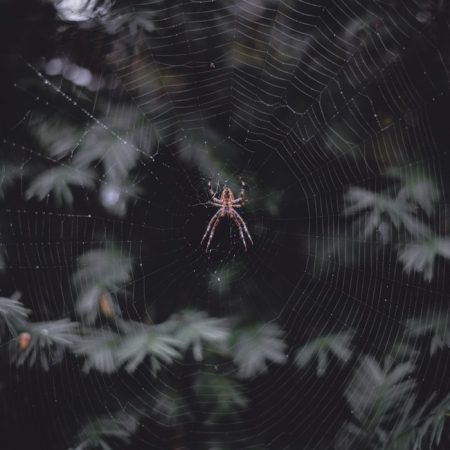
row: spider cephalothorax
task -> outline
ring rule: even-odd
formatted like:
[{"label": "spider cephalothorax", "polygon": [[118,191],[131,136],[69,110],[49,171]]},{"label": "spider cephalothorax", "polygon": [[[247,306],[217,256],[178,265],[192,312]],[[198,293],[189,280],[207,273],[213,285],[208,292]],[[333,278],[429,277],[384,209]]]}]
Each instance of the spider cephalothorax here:
[{"label": "spider cephalothorax", "polygon": [[219,199],[214,193],[211,186],[211,178],[208,182],[208,187],[211,198],[209,203],[214,206],[220,208],[211,219],[203,236],[201,244],[209,234],[209,238],[207,242],[206,251],[207,251],[213,238],[216,229],[222,217],[227,217],[233,221],[238,229],[245,250],[247,250],[245,235],[253,245],[253,242],[244,220],[237,212],[235,208],[241,208],[245,202],[245,183],[241,177],[241,189],[239,197],[235,199],[234,195],[230,188],[225,184]]}]

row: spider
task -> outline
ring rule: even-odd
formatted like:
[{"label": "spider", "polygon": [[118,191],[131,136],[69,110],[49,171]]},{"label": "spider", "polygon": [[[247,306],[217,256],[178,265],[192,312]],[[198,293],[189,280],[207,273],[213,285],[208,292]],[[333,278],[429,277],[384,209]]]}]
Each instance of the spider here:
[{"label": "spider", "polygon": [[220,198],[216,197],[211,185],[211,178],[209,178],[208,187],[211,198],[209,204],[214,206],[220,208],[213,216],[208,224],[208,225],[201,241],[201,245],[209,233],[209,238],[207,242],[206,251],[208,251],[216,229],[220,221],[224,217],[228,217],[233,221],[238,229],[242,243],[247,251],[247,246],[244,234],[244,232],[250,242],[253,244],[251,236],[243,219],[235,209],[236,208],[241,208],[246,201],[244,195],[246,185],[243,179],[240,177],[241,188],[239,197],[235,199],[234,195],[230,188],[226,185],[224,187],[220,196]]}]

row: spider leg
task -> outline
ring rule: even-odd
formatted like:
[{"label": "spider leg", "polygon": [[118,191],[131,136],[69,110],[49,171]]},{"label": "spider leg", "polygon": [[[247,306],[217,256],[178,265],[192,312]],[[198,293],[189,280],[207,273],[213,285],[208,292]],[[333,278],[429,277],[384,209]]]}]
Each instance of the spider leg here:
[{"label": "spider leg", "polygon": [[214,224],[219,218],[219,214],[221,211],[219,210],[213,215],[209,222],[205,232],[202,238],[201,243],[201,245],[210,231],[211,228]]},{"label": "spider leg", "polygon": [[208,188],[210,196],[212,201],[220,203],[220,199],[217,197],[212,189],[211,177],[209,177],[208,182]]},{"label": "spider leg", "polygon": [[230,216],[234,222],[238,229],[241,239],[242,242],[246,251],[247,251],[247,247],[241,224],[238,219],[235,212],[234,211],[230,213]]},{"label": "spider leg", "polygon": [[233,201],[233,204],[239,203],[240,204],[244,202],[245,202],[245,194],[246,184],[242,178],[241,176],[240,180],[241,186],[240,194],[238,198]]},{"label": "spider leg", "polygon": [[[208,250],[214,235],[216,229],[219,223],[222,216],[218,215],[212,226],[212,227],[209,238],[207,243],[206,250],[207,252]],[[220,213],[220,209],[216,214]]]},{"label": "spider leg", "polygon": [[248,238],[252,244],[253,246],[253,241],[244,220],[237,211],[234,211],[236,218],[242,225],[243,228]]}]

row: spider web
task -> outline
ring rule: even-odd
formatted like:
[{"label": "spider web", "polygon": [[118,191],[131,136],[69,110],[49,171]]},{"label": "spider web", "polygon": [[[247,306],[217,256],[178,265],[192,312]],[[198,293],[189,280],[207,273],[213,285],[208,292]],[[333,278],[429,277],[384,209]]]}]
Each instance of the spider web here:
[{"label": "spider web", "polygon": [[[41,203],[10,199],[3,213],[4,236],[10,287],[24,293],[39,316],[47,316],[46,304],[65,312],[77,294],[70,282],[79,255],[105,244],[134,259],[133,274],[123,305],[129,317],[162,320],[180,303],[218,315],[233,315],[245,311],[261,322],[277,322],[293,340],[306,328],[315,336],[326,323],[335,328],[353,328],[379,338],[369,345],[376,352],[398,333],[399,324],[427,301],[446,297],[444,280],[438,277],[432,286],[406,276],[387,252],[351,267],[346,258],[337,259],[329,249],[337,245],[343,195],[349,186],[383,187],[383,174],[387,166],[420,166],[425,162],[438,166],[440,138],[437,125],[445,95],[446,64],[426,33],[430,24],[415,2],[303,1],[252,1],[234,2],[203,1],[151,3],[124,7],[120,14],[152,12],[155,31],[129,55],[118,38],[101,35],[95,45],[107,52],[110,63],[79,57],[78,66],[94,68],[100,80],[103,71],[115,87],[109,102],[99,104],[96,91],[51,74],[50,59],[40,62],[22,60],[29,78],[12,86],[27,105],[15,128],[5,138],[1,147],[21,160],[19,179],[24,185],[29,164],[39,162],[60,167],[58,158],[21,143],[20,134],[38,111],[41,116],[77,117],[86,124],[80,142],[88,137],[92,126],[101,127],[117,143],[136,155],[137,166],[133,187],[143,187],[142,191],[119,190],[119,195],[127,195],[126,213],[113,215],[100,205],[95,191],[83,190],[76,195],[72,210],[56,207],[50,197]],[[276,374],[270,387],[257,381],[254,391],[262,412],[249,429],[249,421],[235,423],[242,433],[257,437],[265,430],[275,429],[274,449],[289,443],[289,432],[315,435],[308,417],[291,416],[291,422],[280,427],[277,411],[293,409],[302,385],[286,386]],[[238,196],[240,176],[246,180],[248,204],[240,209],[255,243],[245,252],[234,224],[222,220],[208,253],[199,243],[215,208],[208,207],[208,177],[219,194],[226,182]],[[142,377],[151,387],[153,379],[138,371],[134,379],[112,381],[96,373],[89,381],[103,391],[139,393]],[[131,109],[149,131],[132,142],[133,122],[126,119]],[[334,413],[332,394],[329,403],[314,406],[325,417]],[[111,183],[97,173],[91,176],[99,189]],[[72,46],[84,37],[81,30],[65,45]],[[41,392],[43,403],[52,401],[50,392]],[[122,120],[120,132],[114,126],[115,117]],[[70,424],[55,424],[61,434]],[[312,382],[308,387],[311,398],[316,387]],[[91,205],[87,211],[80,210],[79,204]],[[68,401],[78,393],[67,392]]]}]

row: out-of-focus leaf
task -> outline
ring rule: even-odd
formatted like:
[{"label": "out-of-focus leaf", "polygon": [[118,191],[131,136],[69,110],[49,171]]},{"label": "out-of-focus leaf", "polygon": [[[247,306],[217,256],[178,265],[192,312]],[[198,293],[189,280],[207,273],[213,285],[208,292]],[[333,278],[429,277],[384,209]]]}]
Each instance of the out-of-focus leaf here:
[{"label": "out-of-focus leaf", "polygon": [[131,38],[135,38],[139,30],[142,30],[146,32],[150,32],[154,31],[155,27],[154,21],[156,17],[157,11],[156,6],[162,2],[159,0],[153,0],[151,6],[156,9],[149,10],[147,4],[147,9],[143,10],[124,12],[108,16],[103,22],[106,31],[111,34],[116,34],[122,32]]},{"label": "out-of-focus leaf", "polygon": [[394,199],[387,195],[377,193],[358,187],[351,187],[345,195],[344,199],[347,204],[343,212],[346,216],[358,214],[363,214],[364,225],[363,230],[363,236],[368,237],[384,223],[386,219],[397,229],[402,225],[408,232],[414,236],[421,237],[429,236],[432,232],[429,228],[420,218],[415,215],[415,206],[404,199],[398,198]]},{"label": "out-of-focus leaf", "polygon": [[10,163],[2,162],[4,163],[0,163],[0,199],[4,199],[5,195],[5,191],[16,182],[16,180],[20,179],[24,174],[23,168],[19,165]]},{"label": "out-of-focus leaf", "polygon": [[[101,124],[94,124],[86,134],[80,147],[77,151],[74,157],[74,164],[80,167],[87,167],[93,165],[94,163],[101,162],[105,176],[109,179],[118,182],[127,178],[131,170],[135,167],[138,160],[142,155],[139,150],[129,143],[125,144],[123,139],[117,139],[116,132],[122,133],[118,124],[111,124],[112,129],[105,129]],[[125,121],[130,119],[124,114]],[[116,119],[116,114],[109,121]]]},{"label": "out-of-focus leaf", "polygon": [[[449,394],[431,410],[421,427],[419,429],[416,445],[412,450],[419,450],[437,447],[439,446],[446,421],[450,415],[450,394]],[[427,443],[426,447],[423,447],[425,441]]]},{"label": "out-of-focus leaf", "polygon": [[430,355],[434,355],[438,350],[450,346],[450,319],[446,313],[436,311],[434,312],[430,312],[422,317],[408,320],[405,325],[406,325],[409,335],[413,337],[431,336],[430,347]]},{"label": "out-of-focus leaf", "polygon": [[157,421],[173,427],[178,424],[181,424],[193,419],[193,415],[188,403],[188,398],[182,394],[179,390],[175,389],[167,385],[162,386],[158,386],[156,391],[148,394],[145,394],[138,399],[138,404],[137,409],[146,415],[148,414],[154,417]]},{"label": "out-of-focus leaf", "polygon": [[19,302],[20,294],[16,293],[10,298],[0,297],[0,338],[7,330],[11,335],[15,336],[20,328],[23,328],[31,311],[25,308],[21,302]]},{"label": "out-of-focus leaf", "polygon": [[95,249],[85,253],[78,258],[78,268],[73,277],[74,283],[82,290],[87,290],[93,287],[98,287],[110,292],[116,292],[121,286],[129,281],[132,273],[132,258],[119,252],[118,250],[112,249]]},{"label": "out-of-focus leaf", "polygon": [[352,354],[351,347],[351,343],[353,336],[353,334],[349,332],[344,333],[332,334],[319,337],[307,343],[298,350],[295,357],[295,362],[301,369],[309,364],[315,359],[317,362],[317,376],[322,376],[325,372],[329,363],[328,359],[330,354],[334,355],[339,360],[345,363],[350,359]]},{"label": "out-of-focus leaf", "polygon": [[57,116],[52,116],[48,117],[35,117],[30,124],[30,128],[34,136],[37,140],[41,148],[54,159],[60,160],[67,156],[71,155],[77,147],[82,137],[82,133],[81,128],[68,123]]},{"label": "out-of-focus leaf", "polygon": [[212,424],[221,418],[225,419],[229,419],[238,414],[247,406],[248,400],[244,394],[243,387],[229,376],[217,373],[218,374],[205,372],[198,375],[194,385],[194,389],[201,404],[208,412],[208,417],[207,422]]},{"label": "out-of-focus leaf", "polygon": [[377,427],[381,427],[394,417],[397,412],[413,393],[415,386],[415,382],[408,378],[414,368],[411,363],[402,363],[392,368],[382,368],[377,361],[367,355],[361,361],[359,366],[356,370],[345,392],[345,396],[351,407],[355,416],[362,425],[367,429],[374,429]]},{"label": "out-of-focus leaf", "polygon": [[183,349],[191,348],[195,360],[199,361],[203,360],[204,354],[204,347],[212,346],[216,348],[223,349],[230,335],[229,325],[226,319],[208,317],[204,312],[198,311],[186,310],[172,316],[165,326],[181,344]]},{"label": "out-of-focus leaf", "polygon": [[401,168],[391,168],[386,171],[387,176],[398,179],[402,182],[402,186],[397,195],[397,198],[404,202],[410,202],[418,205],[429,217],[433,212],[435,203],[439,200],[440,196],[439,188],[429,175],[424,171],[414,173]]},{"label": "out-of-focus leaf", "polygon": [[93,324],[99,316],[103,315],[106,318],[116,318],[120,316],[121,312],[118,304],[116,298],[97,286],[93,286],[92,288],[85,290],[76,302],[76,310],[80,317],[88,324]]},{"label": "out-of-focus leaf", "polygon": [[86,169],[80,170],[79,168],[70,166],[62,166],[60,167],[52,168],[45,171],[32,180],[28,188],[25,193],[26,199],[36,198],[40,201],[44,200],[47,196],[51,195],[55,198],[56,203],[60,205],[64,203],[70,205],[74,202],[71,186],[81,187],[85,189],[92,189],[95,185],[95,174],[92,170]]},{"label": "out-of-focus leaf", "polygon": [[116,417],[107,415],[103,416],[90,418],[76,437],[77,444],[74,450],[85,450],[96,449],[111,450],[116,447],[114,444],[126,445],[130,443],[130,438],[136,431],[138,427],[138,419],[132,415],[124,413],[120,413]]},{"label": "out-of-focus leaf", "polygon": [[136,323],[124,336],[117,351],[117,356],[120,364],[125,364],[125,369],[129,372],[134,372],[139,365],[148,357],[150,361],[152,373],[155,375],[161,367],[161,363],[170,364],[176,359],[181,358],[180,348],[184,345],[180,340],[172,336],[166,334],[162,328],[157,326],[150,326]]},{"label": "out-of-focus leaf", "polygon": [[[115,249],[95,249],[85,253],[78,258],[78,267],[73,276],[73,281],[75,285],[80,292],[76,305],[76,311],[85,322],[90,324],[94,323],[100,313],[107,318],[119,317],[121,314],[120,309],[115,296],[131,278],[133,261],[129,256],[123,254]],[[105,309],[101,307],[109,307],[110,314],[105,314]]]},{"label": "out-of-focus leaf", "polygon": [[88,372],[92,369],[105,373],[110,374],[119,369],[120,364],[118,360],[117,353],[120,343],[121,336],[108,330],[93,330],[81,338],[74,349],[74,353],[81,356],[84,356],[85,359],[83,368],[84,372]]},{"label": "out-of-focus leaf", "polygon": [[422,273],[426,281],[431,281],[433,277],[435,260],[437,256],[442,256],[443,258],[450,259],[450,238],[444,238],[434,237],[418,241],[409,243],[400,248],[398,255],[399,261],[403,264],[405,272],[409,274],[413,271]]},{"label": "out-of-focus leaf", "polygon": [[238,368],[238,376],[244,378],[248,378],[267,371],[267,362],[282,364],[286,361],[286,345],[283,339],[283,332],[277,325],[273,323],[267,324],[256,324],[247,326],[236,330],[231,337],[231,350],[233,354],[233,359]]},{"label": "out-of-focus leaf", "polygon": [[78,333],[77,335],[78,324],[67,319],[61,319],[61,320],[32,323],[27,323],[18,338],[11,341],[10,345],[11,353],[11,362],[20,365],[26,365],[31,367],[37,364],[45,370],[49,369],[51,365],[58,363],[62,358],[66,350],[73,348],[78,341]]}]

